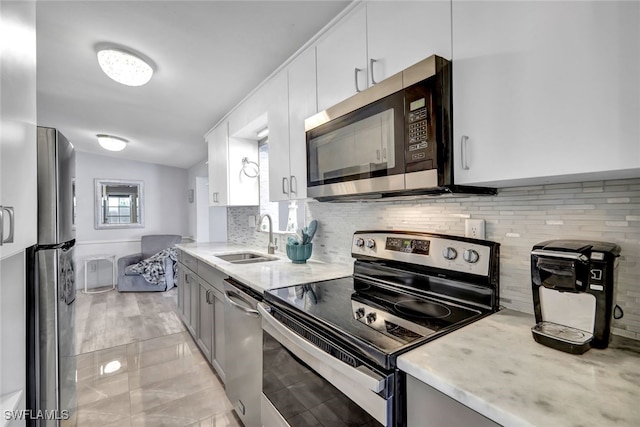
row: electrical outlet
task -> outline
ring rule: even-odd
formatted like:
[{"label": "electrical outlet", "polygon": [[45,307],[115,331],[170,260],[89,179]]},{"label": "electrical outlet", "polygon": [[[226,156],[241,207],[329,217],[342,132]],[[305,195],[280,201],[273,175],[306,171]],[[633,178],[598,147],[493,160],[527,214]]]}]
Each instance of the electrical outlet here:
[{"label": "electrical outlet", "polygon": [[92,272],[96,272],[97,270],[97,262],[94,261],[89,263],[89,271]]},{"label": "electrical outlet", "polygon": [[248,218],[248,226],[251,227],[255,228],[256,226],[256,216],[254,215],[249,215]]},{"label": "electrical outlet", "polygon": [[479,239],[485,239],[485,221],[481,219],[465,219],[465,236],[467,237]]}]

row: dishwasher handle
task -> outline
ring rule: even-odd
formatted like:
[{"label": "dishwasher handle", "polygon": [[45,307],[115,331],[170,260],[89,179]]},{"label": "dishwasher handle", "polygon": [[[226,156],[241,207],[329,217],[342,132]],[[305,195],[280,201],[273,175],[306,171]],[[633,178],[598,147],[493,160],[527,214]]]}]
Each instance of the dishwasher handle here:
[{"label": "dishwasher handle", "polygon": [[[385,389],[386,379],[365,366],[360,366],[355,368],[329,355],[321,349],[289,329],[270,314],[270,308],[263,303],[258,303],[258,310],[262,317],[263,323],[263,329],[269,333],[297,356],[304,360],[300,353],[305,353],[319,360],[341,374],[358,384],[363,386],[376,393],[378,393]],[[283,343],[278,337],[283,338]]]},{"label": "dishwasher handle", "polygon": [[234,291],[225,290],[224,295],[226,302],[231,306],[243,312],[247,315],[255,317],[260,317],[260,314],[258,310],[248,308],[234,301],[233,298],[237,299],[246,303],[251,304]]}]

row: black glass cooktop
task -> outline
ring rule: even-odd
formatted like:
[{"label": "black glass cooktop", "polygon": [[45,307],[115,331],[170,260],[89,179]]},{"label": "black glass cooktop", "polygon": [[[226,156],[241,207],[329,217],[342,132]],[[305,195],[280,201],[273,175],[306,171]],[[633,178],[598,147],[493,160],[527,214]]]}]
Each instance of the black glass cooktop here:
[{"label": "black glass cooktop", "polygon": [[360,343],[362,347],[373,347],[377,352],[388,355],[429,339],[483,314],[479,310],[413,292],[404,292],[392,287],[354,277],[347,277],[338,279],[265,291],[265,301],[301,318],[309,320],[345,337],[351,342]]}]

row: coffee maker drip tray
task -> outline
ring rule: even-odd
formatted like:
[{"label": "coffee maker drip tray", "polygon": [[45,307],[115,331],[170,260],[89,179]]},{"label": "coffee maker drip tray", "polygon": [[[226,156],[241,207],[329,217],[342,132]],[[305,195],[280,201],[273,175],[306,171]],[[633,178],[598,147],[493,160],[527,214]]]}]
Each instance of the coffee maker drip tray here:
[{"label": "coffee maker drip tray", "polygon": [[579,329],[550,322],[542,322],[539,323],[532,328],[532,333],[534,338],[538,343],[563,351],[573,354],[582,354],[590,348],[589,344],[593,338],[593,334]]}]

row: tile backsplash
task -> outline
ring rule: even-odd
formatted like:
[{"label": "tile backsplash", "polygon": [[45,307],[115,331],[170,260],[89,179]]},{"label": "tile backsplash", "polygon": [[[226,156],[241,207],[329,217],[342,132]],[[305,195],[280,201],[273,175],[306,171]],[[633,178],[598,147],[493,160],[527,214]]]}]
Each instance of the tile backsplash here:
[{"label": "tile backsplash", "polygon": [[[422,231],[464,236],[464,223],[467,218],[484,219],[486,223],[486,239],[500,243],[500,282],[501,304],[505,307],[529,313],[533,312],[530,275],[530,250],[535,243],[552,239],[582,239],[613,242],[623,247],[618,270],[617,303],[624,310],[624,318],[614,321],[614,334],[640,339],[640,179],[621,180],[506,188],[500,190],[497,196],[483,196],[432,198],[410,201],[396,201],[325,203],[307,200],[307,217],[318,220],[319,227],[314,240],[313,258],[328,262],[351,263],[350,248],[352,235],[356,230],[375,229]],[[248,224],[247,215],[258,215],[258,207],[229,208],[229,240],[267,248],[267,234],[255,232]],[[283,250],[286,237],[279,235],[279,251]]]}]

